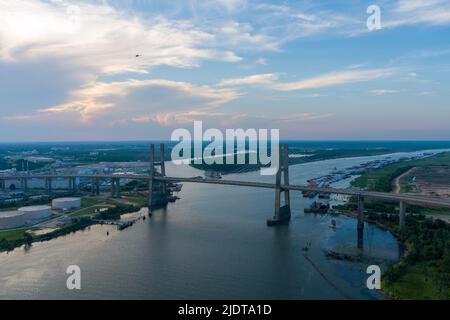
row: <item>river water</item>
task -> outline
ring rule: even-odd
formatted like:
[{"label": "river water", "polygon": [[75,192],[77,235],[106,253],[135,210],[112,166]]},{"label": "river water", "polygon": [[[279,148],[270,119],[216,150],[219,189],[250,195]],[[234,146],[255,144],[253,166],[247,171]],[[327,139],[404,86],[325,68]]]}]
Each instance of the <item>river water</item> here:
[{"label": "river water", "polygon": [[[274,191],[241,187],[194,184],[184,184],[180,200],[154,212],[150,219],[139,220],[133,227],[118,232],[113,226],[92,226],[90,229],[42,243],[36,243],[29,249],[19,248],[12,252],[0,254],[0,299],[256,299],[382,299],[381,294],[366,289],[367,265],[378,264],[383,270],[398,259],[399,252],[397,240],[388,232],[367,224],[364,230],[364,249],[357,249],[356,220],[343,216],[337,217],[337,230],[330,229],[331,216],[305,215],[302,210],[313,200],[303,198],[300,193],[292,193],[292,219],[289,225],[272,228],[266,227],[266,219],[274,214]],[[290,179],[293,184],[305,183],[307,179],[330,173],[334,168],[343,169],[384,156],[314,162],[290,167]],[[66,287],[66,270],[69,265],[77,265],[81,268],[82,290],[70,292]],[[329,260],[325,254],[327,250],[362,256],[362,261],[356,262]],[[203,173],[190,167],[177,167],[168,162],[168,175],[198,176]],[[258,171],[224,177],[230,179],[273,181],[275,177],[261,177]],[[310,248],[306,258],[301,251],[309,242]],[[413,154],[392,154],[394,158]],[[346,186],[349,181],[341,181],[338,186]]]}]

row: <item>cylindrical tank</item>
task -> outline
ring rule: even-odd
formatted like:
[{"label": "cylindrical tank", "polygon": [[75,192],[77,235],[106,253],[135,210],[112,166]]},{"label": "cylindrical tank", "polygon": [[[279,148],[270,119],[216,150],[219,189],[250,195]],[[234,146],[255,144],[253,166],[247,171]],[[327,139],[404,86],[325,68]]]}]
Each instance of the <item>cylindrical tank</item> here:
[{"label": "cylindrical tank", "polygon": [[46,218],[52,215],[51,206],[31,206],[27,207],[23,207],[17,210],[20,212],[24,214],[27,220],[38,220]]},{"label": "cylindrical tank", "polygon": [[52,202],[52,208],[55,209],[61,209],[59,210],[66,209],[76,209],[81,207],[81,199],[79,198],[57,198],[59,199],[54,199]]},{"label": "cylindrical tank", "polygon": [[22,226],[26,224],[27,221],[26,216],[23,212],[15,211],[9,211],[7,212],[0,212],[0,229],[6,229],[17,228]]}]

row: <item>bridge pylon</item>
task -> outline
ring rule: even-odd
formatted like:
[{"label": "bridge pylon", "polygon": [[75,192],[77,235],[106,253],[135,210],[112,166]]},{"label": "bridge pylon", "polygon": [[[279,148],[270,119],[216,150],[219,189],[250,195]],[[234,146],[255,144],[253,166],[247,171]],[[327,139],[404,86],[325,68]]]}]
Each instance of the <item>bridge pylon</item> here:
[{"label": "bridge pylon", "polygon": [[[267,226],[273,226],[278,225],[282,223],[288,223],[291,217],[290,196],[289,189],[281,187],[281,182],[283,176],[284,179],[284,186],[289,186],[289,167],[288,146],[286,143],[279,148],[278,157],[278,169],[276,175],[275,198],[275,211],[273,219],[267,219]],[[281,195],[282,191],[284,194],[284,204],[285,205],[281,206]]]},{"label": "bridge pylon", "polygon": [[164,177],[165,175],[164,151],[165,149],[164,144],[160,144],[160,160],[158,164],[155,163],[155,145],[151,143],[150,148],[149,179],[149,189],[148,206],[150,211],[155,207],[159,206],[163,206],[168,204],[168,197],[167,193],[166,182],[160,180],[159,185],[155,185],[155,166],[158,165],[161,167],[161,176]]}]

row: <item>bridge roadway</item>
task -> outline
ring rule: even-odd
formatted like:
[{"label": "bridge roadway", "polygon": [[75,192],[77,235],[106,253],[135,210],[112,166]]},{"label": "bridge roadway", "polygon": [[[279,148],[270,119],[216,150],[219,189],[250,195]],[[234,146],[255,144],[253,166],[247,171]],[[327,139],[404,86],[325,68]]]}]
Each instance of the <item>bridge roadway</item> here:
[{"label": "bridge roadway", "polygon": [[[310,191],[331,194],[336,194],[361,197],[386,201],[402,202],[411,204],[415,204],[428,207],[450,208],[450,199],[435,197],[404,194],[398,194],[378,192],[366,191],[357,189],[341,188],[324,188],[295,185],[289,185],[281,184],[281,189],[295,191]],[[123,174],[125,175],[109,174],[94,175],[84,174],[50,174],[46,175],[24,175],[0,176],[0,181],[17,180],[15,181],[35,179],[67,179],[74,178],[97,179],[122,179],[148,181],[152,178],[147,175],[133,175]],[[178,182],[237,186],[272,189],[276,189],[276,184],[259,182],[243,181],[220,179],[214,179],[195,177],[194,178],[153,176],[155,181]]]}]

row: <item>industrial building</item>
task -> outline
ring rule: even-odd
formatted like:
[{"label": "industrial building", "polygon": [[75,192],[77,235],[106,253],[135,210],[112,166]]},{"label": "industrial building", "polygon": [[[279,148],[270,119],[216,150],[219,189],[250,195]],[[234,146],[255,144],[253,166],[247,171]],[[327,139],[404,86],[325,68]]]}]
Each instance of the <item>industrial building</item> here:
[{"label": "industrial building", "polygon": [[47,206],[31,206],[29,207],[23,207],[15,211],[0,212],[0,229],[7,229],[18,228],[24,226],[28,224],[33,224],[39,221],[49,217],[52,215],[51,207]]},{"label": "industrial building", "polygon": [[24,213],[26,215],[26,219],[30,221],[32,221],[41,220],[51,216],[52,214],[51,207],[49,206],[30,206],[26,207],[18,208],[18,212]]},{"label": "industrial building", "polygon": [[81,207],[81,198],[77,198],[73,197],[71,198],[62,198],[54,199],[52,202],[52,208],[56,210],[73,209],[77,209]]},{"label": "industrial building", "polygon": [[3,229],[8,229],[17,228],[22,226],[26,224],[27,221],[26,214],[22,212],[16,211],[9,211],[5,212],[0,212],[0,230]]}]

